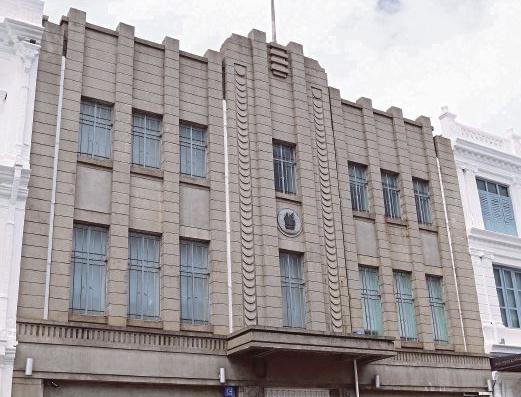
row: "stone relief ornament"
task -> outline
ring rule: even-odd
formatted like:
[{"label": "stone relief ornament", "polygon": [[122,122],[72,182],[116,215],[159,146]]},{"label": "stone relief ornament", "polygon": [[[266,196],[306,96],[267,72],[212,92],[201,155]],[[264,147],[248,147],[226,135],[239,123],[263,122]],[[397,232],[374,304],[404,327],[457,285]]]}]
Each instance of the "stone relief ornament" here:
[{"label": "stone relief ornament", "polygon": [[278,225],[282,233],[288,236],[295,236],[300,233],[302,228],[302,224],[300,218],[295,210],[288,208],[283,208],[278,211],[277,222],[278,220]]}]

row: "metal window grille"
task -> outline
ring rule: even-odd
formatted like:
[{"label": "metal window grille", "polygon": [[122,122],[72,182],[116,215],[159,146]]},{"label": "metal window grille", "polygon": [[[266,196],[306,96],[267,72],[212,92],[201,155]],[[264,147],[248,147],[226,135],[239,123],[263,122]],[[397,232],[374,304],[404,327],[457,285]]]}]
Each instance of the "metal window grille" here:
[{"label": "metal window grille", "polygon": [[429,189],[429,182],[424,180],[413,178],[413,183],[417,216],[418,221],[420,224],[424,224],[428,225],[432,224],[432,218],[430,206]]},{"label": "metal window grille", "polygon": [[361,292],[363,316],[364,327],[366,334],[377,335],[383,335],[383,328],[381,312],[381,300],[379,286],[378,270],[375,268],[364,266],[360,266],[359,268]]},{"label": "metal window grille", "polygon": [[274,171],[275,187],[276,191],[289,194],[296,194],[296,176],[295,172],[296,168],[296,164],[294,151],[294,147],[290,145],[279,143],[274,143],[273,146]]},{"label": "metal window grille", "polygon": [[79,225],[75,225],[73,231],[72,278],[71,299],[70,303],[72,311],[79,314],[90,315],[102,315],[105,311],[106,248],[107,234],[105,229],[93,226]]},{"label": "metal window grille", "polygon": [[196,177],[206,177],[206,150],[207,146],[205,129],[191,125],[180,125],[180,162],[181,174]]},{"label": "metal window grille", "polygon": [[477,184],[482,213],[485,229],[502,233],[513,235],[517,235],[517,232],[512,203],[509,193],[508,187],[503,185],[477,178]]},{"label": "metal window grille", "polygon": [[520,324],[521,322],[521,270],[516,270],[494,265],[494,275],[501,315],[503,323],[506,327],[517,328],[521,328]]},{"label": "metal window grille", "polygon": [[354,211],[367,212],[369,209],[367,171],[367,166],[355,163],[349,163],[349,175],[351,196],[352,208]]},{"label": "metal window grille", "polygon": [[395,297],[397,309],[400,332],[400,336],[402,340],[411,341],[417,340],[416,324],[415,315],[414,301],[412,293],[412,289],[411,274],[406,272],[399,271],[395,271],[393,275],[394,277],[394,283]]},{"label": "metal window grille", "polygon": [[181,255],[181,321],[193,324],[203,324],[208,323],[208,308],[209,304],[208,285],[209,278],[208,261],[208,247],[206,243],[185,240],[180,243]]},{"label": "metal window grille", "polygon": [[159,319],[159,305],[160,281],[159,277],[160,271],[160,239],[154,236],[132,233],[129,237],[129,318],[148,320],[155,320]]},{"label": "metal window grille", "polygon": [[160,118],[143,114],[133,114],[132,131],[132,163],[146,167],[155,168],[160,168],[160,153],[161,131],[161,122]]},{"label": "metal window grille", "polygon": [[442,281],[441,277],[430,276],[426,276],[427,286],[428,290],[429,302],[432,325],[434,341],[437,343],[448,343],[448,336],[445,312],[445,305],[443,295]]},{"label": "metal window grille", "polygon": [[383,193],[384,198],[385,216],[392,218],[401,218],[400,199],[400,192],[398,182],[398,175],[387,171],[382,171],[381,173]]},{"label": "metal window grille", "polygon": [[111,142],[112,120],[112,111],[111,107],[87,100],[82,100],[80,108],[80,128],[79,145],[78,149],[79,153],[88,155],[95,158],[111,158]]},{"label": "metal window grille", "polygon": [[302,264],[300,255],[288,253],[280,253],[279,256],[281,272],[282,297],[283,309],[283,323],[284,327],[305,328],[305,309],[304,290],[305,284],[303,274]]}]

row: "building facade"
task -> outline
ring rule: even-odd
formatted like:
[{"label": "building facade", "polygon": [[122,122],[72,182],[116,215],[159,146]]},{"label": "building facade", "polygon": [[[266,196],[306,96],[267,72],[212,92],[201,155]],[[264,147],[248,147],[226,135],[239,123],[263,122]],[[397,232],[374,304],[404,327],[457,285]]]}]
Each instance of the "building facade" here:
[{"label": "building facade", "polygon": [[456,115],[444,108],[440,119],[444,135],[451,138],[452,142],[460,185],[470,250],[474,270],[486,352],[497,358],[500,364],[509,356],[510,366],[498,366],[499,371],[494,373],[495,383],[494,391],[496,396],[507,397],[518,396],[521,389],[521,272],[521,239],[518,234],[521,227],[521,137],[510,131],[503,137],[466,126],[456,121]]},{"label": "building facade", "polygon": [[[218,51],[208,50],[203,57],[181,51],[177,40],[167,37],[160,45],[135,37],[133,27],[120,23],[115,31],[87,23],[84,12],[73,9],[58,24],[46,23],[38,76],[31,155],[35,170],[31,176],[25,226],[18,317],[19,346],[15,366],[14,396],[217,396],[226,393],[244,396],[421,396],[431,392],[439,397],[486,394],[491,369],[484,348],[473,273],[466,239],[455,165],[449,139],[433,137],[429,118],[405,119],[400,109],[375,110],[367,98],[352,102],[341,99],[340,92],[328,86],[326,73],[317,61],[304,56],[301,45],[267,43],[264,33],[254,30],[246,37],[231,35]],[[445,222],[444,201],[450,223]],[[32,371],[23,371],[32,360]]]},{"label": "building facade", "polygon": [[34,108],[34,100],[40,43],[43,30],[42,25],[43,2],[36,0],[27,0],[11,1],[7,0],[0,3],[0,141],[0,240],[0,397],[11,397],[12,374],[16,348],[16,315],[23,230],[30,166],[30,155],[32,124]]}]

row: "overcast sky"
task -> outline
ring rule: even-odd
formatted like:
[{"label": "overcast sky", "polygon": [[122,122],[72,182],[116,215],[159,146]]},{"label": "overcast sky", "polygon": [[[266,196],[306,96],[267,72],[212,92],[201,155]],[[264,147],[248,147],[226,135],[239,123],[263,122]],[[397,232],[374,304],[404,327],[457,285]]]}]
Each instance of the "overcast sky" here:
[{"label": "overcast sky", "polygon": [[[511,126],[521,134],[521,0],[276,0],[278,42],[283,45],[290,41],[301,43],[307,56],[317,59],[327,71],[330,85],[340,89],[343,98],[353,101],[362,96],[372,98],[374,107],[385,110],[392,105],[402,108],[405,116],[413,119],[422,114],[429,116],[437,129],[441,106],[447,105],[461,122],[501,135]],[[85,10],[89,22],[113,29],[121,21],[135,26],[137,36],[158,42],[166,35],[179,39],[181,49],[201,55],[209,48],[216,50],[231,33],[246,35],[253,28],[265,31],[270,38],[269,0],[192,0],[45,0],[45,12],[54,23],[72,7]]]}]

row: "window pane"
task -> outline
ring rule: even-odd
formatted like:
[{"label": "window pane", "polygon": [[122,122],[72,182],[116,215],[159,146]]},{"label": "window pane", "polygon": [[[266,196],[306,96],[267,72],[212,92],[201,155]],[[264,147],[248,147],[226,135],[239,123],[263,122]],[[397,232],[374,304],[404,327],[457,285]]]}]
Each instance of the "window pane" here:
[{"label": "window pane", "polygon": [[182,174],[197,177],[206,177],[206,131],[199,127],[188,125],[180,125],[180,170]]},{"label": "window pane", "polygon": [[401,218],[400,200],[398,184],[398,175],[396,174],[385,171],[382,171],[382,186],[384,199],[385,215],[391,218]]},{"label": "window pane", "polygon": [[381,315],[381,305],[379,289],[378,273],[378,269],[362,266],[360,266],[359,269],[361,290],[362,308],[365,332],[368,334],[379,335],[383,334],[383,327]]},{"label": "window pane", "polygon": [[207,244],[195,241],[183,240],[180,245],[181,261],[181,317],[182,321],[194,324],[203,324],[208,322],[209,313],[208,308],[209,303],[208,286],[209,273],[208,268],[208,251]]},{"label": "window pane", "polygon": [[274,179],[276,191],[289,194],[296,194],[296,180],[295,169],[296,165],[294,153],[294,147],[279,143],[273,143]]},{"label": "window pane", "polygon": [[132,163],[153,168],[159,168],[160,160],[160,153],[161,123],[159,118],[153,116],[141,114],[133,114],[132,137]]},{"label": "window pane", "polygon": [[305,313],[304,282],[301,258],[299,255],[287,253],[279,253],[281,278],[283,315],[283,325],[287,327],[305,328]]},{"label": "window pane", "polygon": [[442,288],[441,277],[427,276],[427,285],[428,291],[432,325],[434,341],[440,343],[448,343],[448,337],[445,313],[445,307]]},{"label": "window pane", "polygon": [[413,184],[414,190],[417,215],[418,222],[421,224],[431,224],[432,222],[431,212],[429,198],[429,186],[428,182],[420,179],[413,178]]},{"label": "window pane", "polygon": [[396,271],[394,274],[394,280],[395,294],[400,330],[400,335],[403,340],[417,340],[416,331],[415,312],[413,296],[412,295],[412,286],[410,273]]},{"label": "window pane", "polygon": [[520,328],[521,300],[521,271],[519,271],[494,265],[494,276],[496,284],[496,288],[503,324],[508,327]]},{"label": "window pane", "polygon": [[78,145],[78,152],[84,154],[99,158],[110,158],[111,150],[112,108],[92,101],[82,100],[80,108],[80,131]]},{"label": "window pane", "polygon": [[367,212],[369,208],[368,202],[367,181],[367,166],[359,164],[353,163],[349,163],[349,173],[350,183],[352,210],[357,211]]},{"label": "window pane", "polygon": [[517,231],[514,213],[511,199],[509,195],[507,186],[500,185],[493,182],[477,179],[478,189],[480,202],[484,225],[486,230],[513,235],[517,235]]},{"label": "window pane", "polygon": [[73,236],[73,261],[71,299],[70,305],[72,311],[82,314],[91,315],[99,315],[104,313],[105,307],[105,286],[106,264],[105,260],[106,250],[106,230],[98,227],[79,225],[75,225]]}]

